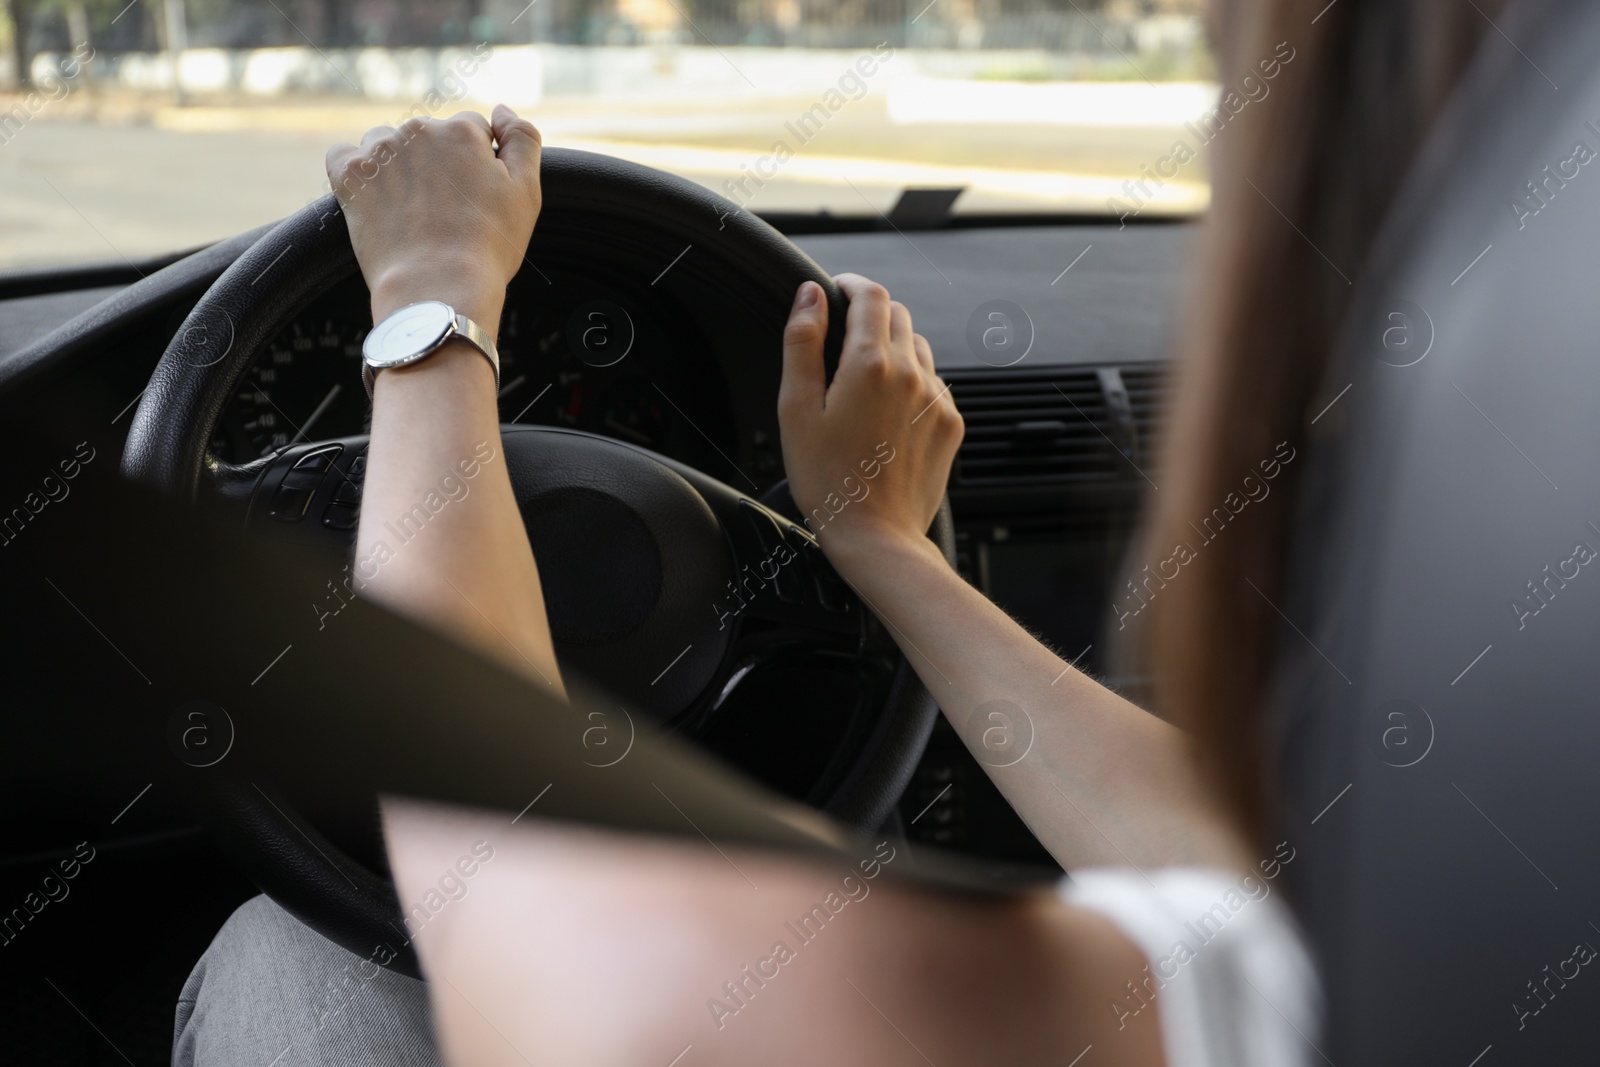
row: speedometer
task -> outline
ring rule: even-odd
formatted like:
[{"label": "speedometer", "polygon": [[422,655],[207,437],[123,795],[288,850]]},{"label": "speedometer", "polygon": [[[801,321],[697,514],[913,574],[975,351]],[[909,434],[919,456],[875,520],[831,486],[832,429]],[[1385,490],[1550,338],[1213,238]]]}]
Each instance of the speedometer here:
[{"label": "speedometer", "polygon": [[298,320],[277,336],[242,378],[212,443],[214,453],[223,460],[241,464],[298,442],[359,431],[366,419],[367,399],[360,383],[361,344],[369,327],[332,318]]}]

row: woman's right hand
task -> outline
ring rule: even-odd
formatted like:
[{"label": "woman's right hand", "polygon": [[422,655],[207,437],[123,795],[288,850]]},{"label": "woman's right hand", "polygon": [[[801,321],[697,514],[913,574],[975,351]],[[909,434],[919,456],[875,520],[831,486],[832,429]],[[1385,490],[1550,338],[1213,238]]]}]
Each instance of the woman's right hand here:
[{"label": "woman's right hand", "polygon": [[928,340],[913,332],[910,312],[879,284],[852,273],[835,278],[849,301],[840,365],[831,384],[824,387],[823,347],[829,311],[818,284],[801,284],[785,331],[783,376],[778,405],[785,465],[793,498],[835,566],[846,576],[885,549],[925,550],[930,544],[925,537],[940,504],[964,426],[946,385],[936,376]]},{"label": "woman's right hand", "polygon": [[823,342],[828,318],[818,285],[802,285],[785,336],[785,363],[778,410],[791,491],[838,572],[882,621],[952,725],[1010,803],[1064,869],[1093,866],[1200,864],[1253,871],[1253,861],[1231,826],[1219,818],[1183,733],[1078,672],[953,570],[926,533],[939,505],[964,426],[948,391],[934,373],[930,348],[912,329],[908,311],[867,279],[845,274],[836,280],[850,300],[839,370],[829,388],[823,386]]}]

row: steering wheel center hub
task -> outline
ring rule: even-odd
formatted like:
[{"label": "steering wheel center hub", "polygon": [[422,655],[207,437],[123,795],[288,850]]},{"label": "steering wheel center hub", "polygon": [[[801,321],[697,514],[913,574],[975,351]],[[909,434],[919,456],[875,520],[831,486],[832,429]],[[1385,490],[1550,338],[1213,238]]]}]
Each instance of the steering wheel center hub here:
[{"label": "steering wheel center hub", "polygon": [[734,557],[715,514],[699,492],[678,474],[639,449],[599,437],[561,429],[505,427],[503,433],[507,467],[537,561],[553,634],[563,658],[588,676],[606,679],[607,689],[633,707],[663,720],[686,708],[710,682],[722,662],[732,631],[720,623],[715,605],[725,597],[734,573]]},{"label": "steering wheel center hub", "polygon": [[535,557],[548,562],[539,576],[553,637],[557,642],[574,647],[611,644],[638,630],[649,619],[659,601],[663,580],[662,549],[646,519],[623,501],[600,491],[582,485],[552,489],[519,505]]}]

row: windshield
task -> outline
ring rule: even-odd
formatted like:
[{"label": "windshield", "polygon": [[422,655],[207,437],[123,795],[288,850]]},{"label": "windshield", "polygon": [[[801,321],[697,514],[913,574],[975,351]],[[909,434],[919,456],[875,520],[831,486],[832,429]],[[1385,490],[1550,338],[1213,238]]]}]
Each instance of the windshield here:
[{"label": "windshield", "polygon": [[[335,140],[355,140],[370,126],[509,103],[540,125],[546,144],[606,152],[681,175],[779,223],[928,225],[946,216],[1101,216],[1124,220],[1196,213],[1208,199],[1202,148],[1235,110],[1212,84],[1202,22],[1191,0],[593,0],[5,0],[0,116],[0,267],[138,259],[210,242],[286,215],[328,191],[322,155]],[[1266,73],[1255,90],[1222,95],[1242,107],[1271,91]]]}]

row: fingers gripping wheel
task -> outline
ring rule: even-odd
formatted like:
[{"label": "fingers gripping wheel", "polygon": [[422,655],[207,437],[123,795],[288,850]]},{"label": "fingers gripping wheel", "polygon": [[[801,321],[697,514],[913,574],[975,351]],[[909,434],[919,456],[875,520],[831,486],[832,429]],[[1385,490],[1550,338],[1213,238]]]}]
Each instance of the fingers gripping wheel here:
[{"label": "fingers gripping wheel", "polygon": [[[718,704],[768,651],[813,642],[836,658],[842,640],[858,655],[881,654],[887,679],[863,729],[854,729],[810,789],[792,789],[857,829],[881,825],[910,779],[938,711],[909,666],[847,587],[840,583],[805,530],[758,501],[665,457],[592,435],[520,426],[504,434],[507,463],[536,554],[554,553],[552,573],[563,572],[559,555],[568,549],[551,509],[578,508],[633,553],[643,574],[654,555],[700,559],[697,576],[664,575],[648,606],[617,599],[606,618],[594,616],[594,596],[565,603],[550,590],[549,605],[562,663],[625,695],[631,680],[607,677],[600,665],[663,653],[662,663],[685,644],[673,612],[690,600],[705,614],[701,583],[739,572],[774,537],[791,543],[803,556],[813,592],[742,612],[712,646],[721,651],[681,673],[695,681],[647,713],[712,745]],[[215,495],[235,503],[253,525],[270,512],[292,471],[305,512],[353,514],[360,497],[348,484],[365,439],[301,443],[244,466],[230,465],[211,453],[210,443],[226,404],[269,341],[308,301],[358,274],[340,205],[330,195],[285,220],[235,261],[192,310],[154,371],[131,426],[121,467],[126,476],[186,500]],[[798,285],[808,279],[821,285],[829,304],[828,373],[836,367],[845,319],[845,298],[820,268],[771,227],[697,185],[651,169],[592,153],[546,148],[541,169],[543,209],[526,257],[549,273],[653,279],[665,257],[694,248],[657,287],[701,315],[737,307],[761,327],[751,358],[779,362],[784,325]],[[388,882],[309,825],[278,792],[211,773],[195,775],[202,817],[211,833],[267,894],[331,940],[394,969],[415,975],[417,959],[402,939],[398,906]],[[299,535],[348,552],[353,519],[336,523],[306,522]],[[325,482],[301,486],[309,453],[333,455]],[[952,558],[953,534],[945,507],[931,534]],[[551,469],[588,471],[584,484],[549,483]],[[762,753],[731,756],[760,775]],[[550,464],[557,453],[585,462]],[[375,944],[393,948],[373,957]]]}]

